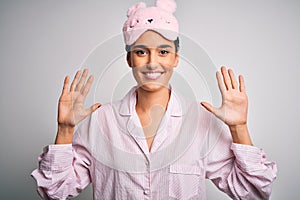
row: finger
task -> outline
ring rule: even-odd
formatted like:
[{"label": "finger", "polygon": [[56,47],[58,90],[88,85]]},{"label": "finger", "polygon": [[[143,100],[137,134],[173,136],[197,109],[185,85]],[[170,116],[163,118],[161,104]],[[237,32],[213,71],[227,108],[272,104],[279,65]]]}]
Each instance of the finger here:
[{"label": "finger", "polygon": [[63,91],[62,89],[62,94],[67,94],[68,92],[68,90],[69,78],[70,80],[69,76],[66,76],[64,80]]},{"label": "finger", "polygon": [[226,90],[226,87],[221,74],[219,73],[221,72],[217,72],[216,75],[219,89],[220,89],[222,96],[223,94]]},{"label": "finger", "polygon": [[226,67],[222,66],[221,69],[221,71],[225,85],[227,89],[228,91],[228,89],[232,89],[232,86],[230,78],[226,69]]},{"label": "finger", "polygon": [[87,68],[86,70],[85,68],[80,79],[77,85],[76,86],[75,91],[81,91],[84,84],[85,83],[88,72]]},{"label": "finger", "polygon": [[216,108],[214,107],[210,104],[206,102],[201,102],[202,105],[210,112],[218,118],[222,120],[223,121],[225,121],[224,116],[221,109]]},{"label": "finger", "polygon": [[201,104],[204,108],[210,112],[212,112],[212,114],[214,109],[212,105],[206,102],[201,102]]},{"label": "finger", "polygon": [[81,70],[80,70],[78,71],[77,71],[75,76],[72,82],[70,89],[71,92],[74,91],[77,84],[79,78],[81,74]]},{"label": "finger", "polygon": [[240,92],[245,92],[245,86],[244,79],[242,75],[240,75],[239,78]]},{"label": "finger", "polygon": [[95,104],[86,110],[88,114],[89,115],[99,108],[100,106],[101,108],[101,104],[99,103],[97,103]]},{"label": "finger", "polygon": [[232,87],[233,89],[237,89],[238,88],[238,84],[234,74],[233,70],[229,69],[228,71],[231,82]]},{"label": "finger", "polygon": [[94,78],[92,74],[88,79],[85,85],[82,89],[82,95],[85,97],[88,93],[92,84]]}]

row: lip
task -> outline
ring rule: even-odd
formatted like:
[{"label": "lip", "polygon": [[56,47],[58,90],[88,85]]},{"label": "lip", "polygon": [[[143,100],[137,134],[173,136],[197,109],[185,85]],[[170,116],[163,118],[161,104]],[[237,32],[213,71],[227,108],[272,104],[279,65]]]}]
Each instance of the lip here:
[{"label": "lip", "polygon": [[155,71],[153,72],[142,72],[142,73],[146,79],[152,80],[156,80],[160,78],[164,73],[165,72]]}]

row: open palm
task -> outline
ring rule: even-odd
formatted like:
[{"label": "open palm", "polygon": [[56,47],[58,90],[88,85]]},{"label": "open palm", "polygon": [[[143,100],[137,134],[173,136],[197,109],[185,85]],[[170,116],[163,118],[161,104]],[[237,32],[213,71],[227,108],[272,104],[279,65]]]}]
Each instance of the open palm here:
[{"label": "open palm", "polygon": [[62,93],[59,100],[58,109],[58,123],[60,126],[73,127],[89,115],[98,108],[101,104],[95,104],[88,109],[84,109],[84,102],[93,81],[93,76],[91,75],[86,82],[88,71],[86,68],[82,73],[78,70],[71,85],[69,91],[69,82],[70,78],[68,76],[65,78]]},{"label": "open palm", "polygon": [[227,71],[225,67],[221,67],[221,73],[217,71],[217,79],[222,98],[222,105],[218,108],[213,107],[212,105],[206,102],[201,103],[204,107],[215,115],[223,121],[229,126],[245,125],[247,122],[248,98],[245,91],[244,80],[240,74],[239,79],[239,84],[236,80],[232,70],[230,69]]}]

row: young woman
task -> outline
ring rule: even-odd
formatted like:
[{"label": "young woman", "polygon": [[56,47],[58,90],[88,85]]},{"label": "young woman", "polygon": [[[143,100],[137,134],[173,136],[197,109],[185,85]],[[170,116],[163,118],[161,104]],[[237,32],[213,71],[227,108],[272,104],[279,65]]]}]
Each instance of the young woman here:
[{"label": "young woman", "polygon": [[[94,199],[205,199],[205,178],[211,179],[217,187],[234,199],[268,199],[271,192],[272,183],[276,176],[276,164],[267,161],[264,152],[260,149],[253,146],[247,127],[247,117],[248,101],[242,75],[236,80],[232,70],[221,67],[221,72],[217,72],[217,79],[222,97],[222,104],[220,108],[215,108],[205,102],[199,103],[189,101],[179,95],[169,83],[173,70],[177,66],[179,58],[178,51],[178,23],[172,13],[176,10],[174,1],[157,1],[156,7],[146,7],[144,3],[139,3],[130,8],[128,12],[128,19],[125,23],[123,29],[127,52],[127,62],[137,83],[122,100],[101,105],[97,103],[88,109],[84,109],[84,102],[93,80],[93,75],[88,78],[88,70],[78,71],[69,89],[70,78],[66,76],[58,107],[58,129],[55,144],[47,146],[40,158],[39,169],[35,170],[32,174],[37,181],[39,192],[43,198],[64,199],[78,195],[89,183],[93,183]],[[217,139],[212,142],[211,137],[215,134]],[[74,128],[79,125],[74,134]]]}]

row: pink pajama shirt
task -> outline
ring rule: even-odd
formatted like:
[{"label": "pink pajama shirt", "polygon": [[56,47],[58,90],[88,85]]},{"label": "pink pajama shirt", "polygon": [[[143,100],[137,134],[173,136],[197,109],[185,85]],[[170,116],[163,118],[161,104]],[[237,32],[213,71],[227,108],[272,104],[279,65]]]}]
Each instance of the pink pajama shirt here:
[{"label": "pink pajama shirt", "polygon": [[133,87],[122,100],[103,105],[90,116],[79,124],[75,132],[72,144],[62,145],[50,145],[44,148],[44,152],[39,158],[39,167],[31,173],[36,180],[39,194],[45,199],[65,199],[76,196],[87,186],[92,182],[94,199],[127,199],[134,200],[151,199],[155,200],[178,199],[190,200],[194,199],[201,200],[206,199],[205,188],[205,179],[210,179],[221,190],[234,199],[268,199],[271,192],[272,184],[277,174],[276,163],[266,161],[266,155],[261,148],[233,143],[227,126],[207,111],[198,103],[185,99],[172,89],[169,103],[165,114],[155,135],[150,153],[147,144],[143,130],[135,110],[136,100],[136,87]]}]

